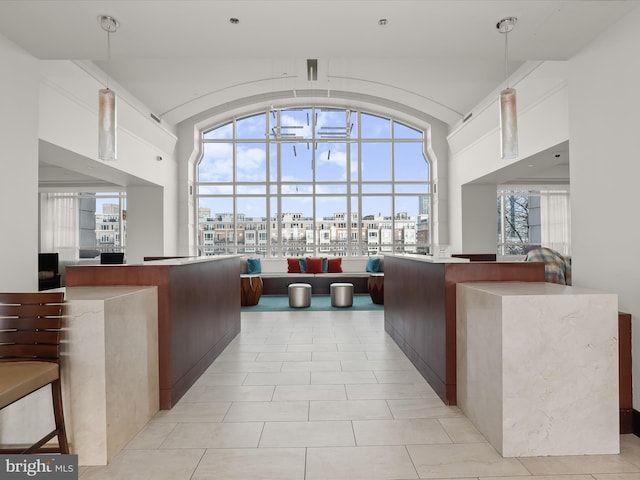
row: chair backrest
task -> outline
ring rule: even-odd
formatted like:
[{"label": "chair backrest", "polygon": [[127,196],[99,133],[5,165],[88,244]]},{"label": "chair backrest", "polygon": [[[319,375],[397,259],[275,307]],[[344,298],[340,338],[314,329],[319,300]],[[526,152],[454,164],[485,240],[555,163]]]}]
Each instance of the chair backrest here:
[{"label": "chair backrest", "polygon": [[42,292],[40,293],[0,293],[0,362],[6,361],[35,360],[58,362],[59,356],[60,332],[64,310],[64,292]]},{"label": "chair backrest", "polygon": [[38,272],[47,271],[51,271],[55,273],[59,273],[59,253],[38,253]]},{"label": "chair backrest", "polygon": [[124,264],[124,253],[118,252],[109,252],[107,253],[101,253],[100,260],[100,264]]}]

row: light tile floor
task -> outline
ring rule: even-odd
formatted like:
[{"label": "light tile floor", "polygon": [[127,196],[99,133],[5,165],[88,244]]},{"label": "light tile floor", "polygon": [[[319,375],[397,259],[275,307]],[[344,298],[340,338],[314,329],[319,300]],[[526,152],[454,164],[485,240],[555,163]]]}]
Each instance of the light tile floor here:
[{"label": "light tile floor", "polygon": [[242,332],[172,410],[159,412],[107,467],[81,467],[81,480],[184,480],[295,480],[467,478],[523,480],[522,476],[536,476],[536,480],[640,480],[640,438],[628,434],[621,437],[621,455],[503,459],[456,407],[445,406],[384,331],[382,311],[346,311],[334,312],[278,312],[242,314]]}]

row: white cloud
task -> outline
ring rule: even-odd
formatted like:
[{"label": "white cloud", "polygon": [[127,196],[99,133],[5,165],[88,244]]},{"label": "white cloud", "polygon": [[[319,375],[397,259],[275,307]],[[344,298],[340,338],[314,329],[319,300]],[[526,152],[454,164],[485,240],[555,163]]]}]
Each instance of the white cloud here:
[{"label": "white cloud", "polygon": [[237,165],[239,178],[244,181],[265,181],[266,163],[266,154],[264,148],[256,147],[244,148],[246,147],[238,147],[237,156]]}]

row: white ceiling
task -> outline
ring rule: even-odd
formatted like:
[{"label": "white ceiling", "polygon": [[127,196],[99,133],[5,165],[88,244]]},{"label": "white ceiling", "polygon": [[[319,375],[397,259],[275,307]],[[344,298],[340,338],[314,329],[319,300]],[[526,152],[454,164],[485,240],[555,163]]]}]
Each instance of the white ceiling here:
[{"label": "white ceiling", "polygon": [[[504,37],[496,31],[496,22],[506,16],[518,16],[518,24],[509,37],[510,72],[527,60],[561,60],[570,58],[597,36],[639,5],[639,1],[597,0],[548,1],[542,0],[135,0],[0,0],[0,33],[40,59],[92,60],[168,124],[175,124],[214,106],[215,92],[228,91],[241,84],[259,84],[266,91],[285,76],[306,87],[306,58],[317,58],[320,66],[319,79],[327,89],[332,77],[390,85],[433,101],[434,112],[427,112],[452,126],[505,80]],[[116,17],[121,27],[111,36],[112,60],[106,63],[106,35],[96,20],[101,13]],[[389,20],[385,27],[377,25],[380,18]],[[229,21],[231,16],[241,20],[236,26]]]}]

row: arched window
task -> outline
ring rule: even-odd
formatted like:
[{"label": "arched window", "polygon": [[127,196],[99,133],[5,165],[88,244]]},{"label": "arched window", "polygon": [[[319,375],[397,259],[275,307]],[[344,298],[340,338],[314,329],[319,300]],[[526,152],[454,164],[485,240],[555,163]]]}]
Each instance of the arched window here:
[{"label": "arched window", "polygon": [[304,256],[311,255],[354,256],[391,253],[426,253],[430,243],[431,182],[429,162],[425,154],[425,135],[423,131],[390,118],[348,109],[313,107],[296,107],[265,111],[233,120],[202,132],[202,158],[196,167],[197,235],[197,251],[199,255],[228,254],[236,253],[265,256]]}]

